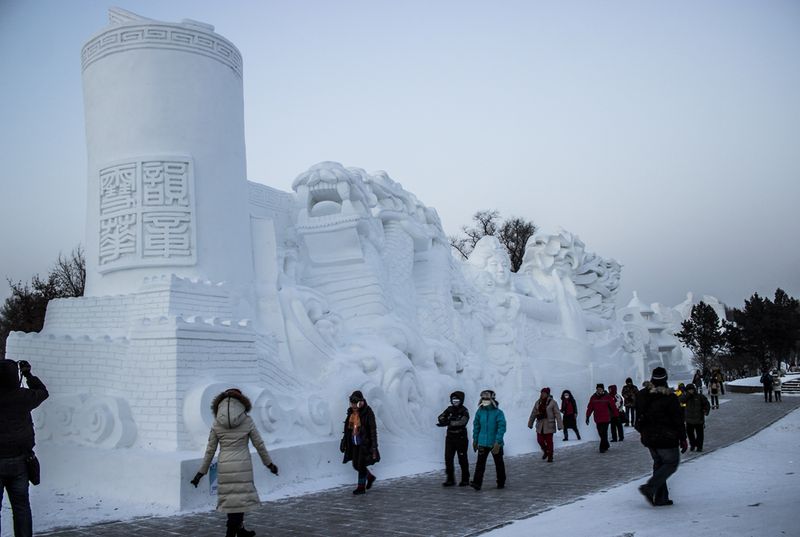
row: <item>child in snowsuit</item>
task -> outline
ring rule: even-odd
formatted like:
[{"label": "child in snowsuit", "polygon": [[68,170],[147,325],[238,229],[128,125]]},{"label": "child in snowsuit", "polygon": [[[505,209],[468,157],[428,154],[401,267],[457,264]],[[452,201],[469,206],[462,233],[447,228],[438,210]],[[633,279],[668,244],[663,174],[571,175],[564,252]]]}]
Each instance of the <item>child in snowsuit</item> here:
[{"label": "child in snowsuit", "polygon": [[457,453],[461,474],[461,479],[459,486],[468,486],[470,474],[467,452],[468,446],[468,438],[466,426],[469,420],[469,414],[464,404],[464,391],[455,391],[450,396],[450,406],[439,415],[437,426],[442,427],[447,427],[445,442],[445,452],[446,480],[442,485],[447,487],[455,485],[454,472],[454,457]]}]

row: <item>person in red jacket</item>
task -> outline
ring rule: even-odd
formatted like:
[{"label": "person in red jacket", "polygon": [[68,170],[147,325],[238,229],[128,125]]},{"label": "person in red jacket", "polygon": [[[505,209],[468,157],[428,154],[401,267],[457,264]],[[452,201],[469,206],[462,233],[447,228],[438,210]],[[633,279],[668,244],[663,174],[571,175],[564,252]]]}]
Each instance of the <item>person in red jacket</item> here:
[{"label": "person in red jacket", "polygon": [[608,431],[611,420],[619,416],[613,397],[605,391],[604,384],[598,383],[596,387],[596,392],[591,396],[587,406],[586,419],[586,424],[589,424],[590,417],[594,414],[594,419],[600,439],[600,445],[599,449],[600,453],[605,453],[609,448]]}]

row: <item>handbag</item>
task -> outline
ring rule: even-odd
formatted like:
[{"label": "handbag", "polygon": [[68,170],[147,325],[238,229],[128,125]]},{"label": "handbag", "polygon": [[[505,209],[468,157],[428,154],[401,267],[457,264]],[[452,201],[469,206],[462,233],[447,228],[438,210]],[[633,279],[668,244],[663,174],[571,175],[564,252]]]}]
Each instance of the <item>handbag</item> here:
[{"label": "handbag", "polygon": [[35,486],[40,484],[40,464],[38,459],[32,450],[25,460],[27,469],[28,479],[31,484]]}]

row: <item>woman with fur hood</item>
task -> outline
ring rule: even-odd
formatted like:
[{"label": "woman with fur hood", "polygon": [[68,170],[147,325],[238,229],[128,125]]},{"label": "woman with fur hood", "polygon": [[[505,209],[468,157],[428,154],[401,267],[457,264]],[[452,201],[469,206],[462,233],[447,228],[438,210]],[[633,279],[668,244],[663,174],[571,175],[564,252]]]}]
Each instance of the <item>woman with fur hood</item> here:
[{"label": "woman with fur hood", "polygon": [[244,513],[261,505],[254,483],[249,443],[252,442],[264,465],[274,474],[278,475],[278,468],[272,461],[255,424],[248,414],[252,406],[250,401],[239,389],[231,388],[215,397],[211,406],[215,419],[210,432],[206,452],[200,469],[191,482],[196,487],[207,472],[219,445],[218,471],[218,510],[227,514],[227,528],[226,537],[253,537],[255,532],[244,529]]},{"label": "woman with fur hood", "polygon": [[543,452],[543,459],[547,459],[548,462],[553,462],[553,453],[554,449],[553,440],[553,436],[557,428],[560,432],[563,428],[560,409],[550,393],[550,388],[546,387],[541,390],[539,399],[534,404],[528,423],[528,428],[532,430],[535,422],[538,443]]}]

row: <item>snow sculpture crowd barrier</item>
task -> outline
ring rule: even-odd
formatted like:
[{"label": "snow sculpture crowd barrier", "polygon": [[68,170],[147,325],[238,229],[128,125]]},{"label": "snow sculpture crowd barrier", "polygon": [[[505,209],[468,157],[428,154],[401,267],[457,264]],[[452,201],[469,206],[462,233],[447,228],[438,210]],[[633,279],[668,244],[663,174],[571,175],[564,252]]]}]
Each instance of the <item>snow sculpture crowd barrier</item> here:
[{"label": "snow sculpture crowd barrier", "polygon": [[[184,508],[212,502],[187,486],[211,426],[210,400],[223,389],[236,385],[253,401],[252,415],[279,461],[282,446],[295,480],[331,474],[347,394],[359,388],[376,411],[383,445],[435,435],[433,424],[449,393],[459,388],[476,400],[480,389],[494,388],[511,419],[524,423],[531,403],[543,385],[589,395],[595,382],[620,383],[629,375],[638,381],[655,360],[641,331],[644,312],[618,319],[613,308],[622,266],[589,252],[577,237],[563,230],[553,235],[538,233],[527,243],[521,271],[511,274],[508,254],[493,236],[482,238],[466,262],[454,258],[437,213],[383,172],[370,173],[331,162],[319,163],[297,177],[288,193],[245,179],[241,53],[209,25],[192,21],[165,24],[112,8],[109,27],[90,39],[82,53],[88,151],[87,296],[51,301],[42,333],[10,335],[7,354],[32,363],[53,394],[36,415],[37,438],[58,469],[53,479],[76,490],[138,498],[146,488],[151,500]],[[110,489],[101,472],[110,465],[129,486]]]}]

